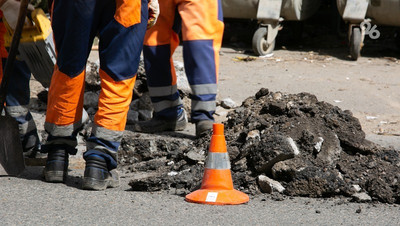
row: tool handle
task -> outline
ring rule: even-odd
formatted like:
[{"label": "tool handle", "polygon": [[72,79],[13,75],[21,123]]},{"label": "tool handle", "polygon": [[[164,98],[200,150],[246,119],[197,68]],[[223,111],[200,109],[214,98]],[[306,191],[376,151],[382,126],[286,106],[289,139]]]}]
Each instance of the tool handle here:
[{"label": "tool handle", "polygon": [[0,87],[0,115],[3,110],[6,99],[8,84],[11,74],[13,70],[14,64],[16,57],[23,27],[25,22],[25,19],[27,15],[29,0],[21,0],[21,3],[19,13],[18,20],[13,36],[9,52],[8,53],[8,57],[6,62],[3,76],[2,81]]}]

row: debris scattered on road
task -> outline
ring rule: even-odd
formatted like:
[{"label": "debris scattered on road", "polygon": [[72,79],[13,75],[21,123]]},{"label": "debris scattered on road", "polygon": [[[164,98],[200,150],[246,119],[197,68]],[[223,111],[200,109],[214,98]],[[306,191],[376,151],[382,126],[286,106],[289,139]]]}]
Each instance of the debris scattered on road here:
[{"label": "debris scattered on road", "polygon": [[237,56],[233,58],[234,61],[241,62],[241,61],[246,62],[253,61],[257,60],[257,57],[252,56],[248,56],[244,57]]},{"label": "debris scattered on road", "polygon": [[[274,191],[267,187],[260,188],[259,181],[265,176],[280,184],[284,189],[276,189],[275,193],[283,190],[283,194],[290,196],[325,197],[342,196],[351,197],[360,193],[353,185],[357,185],[373,201],[379,201],[387,203],[400,203],[400,155],[398,151],[381,147],[365,139],[365,135],[357,118],[353,117],[351,111],[345,111],[328,103],[318,101],[314,95],[308,93],[290,94],[269,92],[268,89],[262,89],[254,95],[250,97],[228,114],[225,124],[225,132],[231,164],[232,175],[235,187],[249,194]],[[130,133],[125,133],[120,158],[122,170],[130,174],[141,174],[141,178],[132,178],[130,184],[133,190],[151,191],[166,190],[177,193],[188,193],[200,185],[210,137],[203,137],[193,140],[177,135],[166,136]],[[171,178],[168,174],[173,171],[179,173]],[[174,165],[168,165],[171,160]]]},{"label": "debris scattered on road", "polygon": [[231,98],[226,98],[221,101],[221,106],[226,109],[231,109],[237,107],[236,101],[235,103]]},{"label": "debris scattered on road", "polygon": [[367,193],[363,192],[359,193],[356,193],[352,195],[353,199],[358,202],[367,202],[372,201],[372,199]]}]

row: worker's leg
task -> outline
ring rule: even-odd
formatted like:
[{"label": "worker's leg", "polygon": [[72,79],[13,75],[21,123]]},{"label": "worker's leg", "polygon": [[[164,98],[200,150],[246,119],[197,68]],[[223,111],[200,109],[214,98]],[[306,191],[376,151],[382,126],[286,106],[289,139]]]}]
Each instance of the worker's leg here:
[{"label": "worker's leg", "polygon": [[[160,14],[158,19],[156,25],[147,31],[143,50],[147,80],[150,95],[154,109],[154,117],[151,121],[144,123],[140,123],[138,130],[146,132],[155,132],[165,130],[182,130],[186,125],[186,116],[183,111],[182,104],[177,87],[177,81],[172,56],[176,48],[179,44],[179,35],[181,23],[179,15],[176,12],[176,5],[173,0],[166,0],[164,1],[159,1],[160,7]],[[180,118],[181,123],[176,126],[176,120]]]},{"label": "worker's leg", "polygon": [[148,15],[147,0],[142,0],[141,7],[141,22],[137,24],[127,27],[123,26],[115,20],[113,11],[103,12],[100,26],[99,37],[100,41],[99,45],[100,63],[101,93],[100,91],[98,110],[94,119],[94,126],[90,137],[87,142],[87,150],[84,154],[86,165],[83,185],[85,189],[101,190],[110,187],[118,186],[118,180],[110,182],[99,179],[99,175],[110,172],[117,167],[117,153],[126,123],[129,106],[131,102],[136,75],[139,63],[147,24]]},{"label": "worker's leg", "polygon": [[[45,128],[49,135],[47,142],[44,148],[48,151],[48,157],[45,169],[45,180],[52,182],[60,182],[64,181],[67,174],[68,162],[68,154],[76,154],[76,148],[77,142],[76,137],[78,129],[82,126],[82,116],[85,72],[87,58],[90,51],[97,24],[96,14],[100,8],[100,1],[94,0],[55,0],[54,3],[52,19],[52,25],[57,55],[57,63],[54,70],[49,90],[48,101],[48,106],[46,116]],[[85,13],[80,12],[84,10]]]},{"label": "worker's leg", "polygon": [[[217,83],[219,60],[219,52],[221,45],[224,26],[222,19],[221,1],[217,0],[205,0],[201,1],[191,0],[181,0],[178,9],[182,19],[183,54],[185,66],[185,71],[192,89],[192,107],[191,118],[197,125],[195,130],[211,129],[214,114],[216,107]],[[201,121],[205,121],[203,128],[197,128]],[[197,134],[201,133],[203,131],[196,131]]]},{"label": "worker's leg", "polygon": [[[31,74],[26,64],[22,61],[16,60],[12,72],[12,78],[9,84],[7,92],[6,101],[6,109],[9,115],[16,119],[19,125],[19,131],[22,144],[24,152],[31,157],[35,156],[37,151],[40,147],[40,142],[37,130],[36,125],[29,110],[30,94],[30,88],[29,84],[31,76]],[[5,65],[5,59],[3,59],[3,65]]]}]

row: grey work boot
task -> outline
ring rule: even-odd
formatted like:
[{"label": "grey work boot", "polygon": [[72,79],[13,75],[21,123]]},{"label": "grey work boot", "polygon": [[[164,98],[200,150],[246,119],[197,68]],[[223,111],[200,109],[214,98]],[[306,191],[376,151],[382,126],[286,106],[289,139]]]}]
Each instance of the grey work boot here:
[{"label": "grey work boot", "polygon": [[119,174],[116,169],[109,171],[105,159],[100,156],[95,155],[91,155],[86,158],[86,164],[85,168],[83,181],[82,188],[86,190],[104,190],[107,188],[114,188],[119,186]]},{"label": "grey work boot", "polygon": [[210,135],[213,128],[214,121],[208,120],[203,120],[201,121],[196,122],[196,137],[199,137],[204,135],[208,133],[210,133]]},{"label": "grey work boot", "polygon": [[46,154],[40,152],[41,146],[40,144],[37,144],[32,147],[28,148],[23,147],[23,154],[24,158],[37,158],[46,157]]},{"label": "grey work boot", "polygon": [[157,117],[154,117],[150,120],[142,122],[138,122],[135,126],[135,130],[139,132],[152,133],[160,132],[165,131],[181,131],[185,129],[187,125],[188,121],[187,119],[186,112],[183,110],[182,114],[175,120],[170,120]]}]

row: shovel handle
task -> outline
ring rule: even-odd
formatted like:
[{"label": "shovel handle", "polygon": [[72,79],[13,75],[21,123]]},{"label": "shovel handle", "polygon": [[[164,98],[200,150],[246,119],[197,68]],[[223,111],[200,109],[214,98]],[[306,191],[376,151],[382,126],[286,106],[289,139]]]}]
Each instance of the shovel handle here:
[{"label": "shovel handle", "polygon": [[6,99],[8,84],[14,65],[22,32],[25,21],[25,19],[27,15],[29,0],[21,0],[20,8],[19,13],[18,20],[13,36],[6,63],[2,80],[0,87],[0,115],[3,110]]}]

